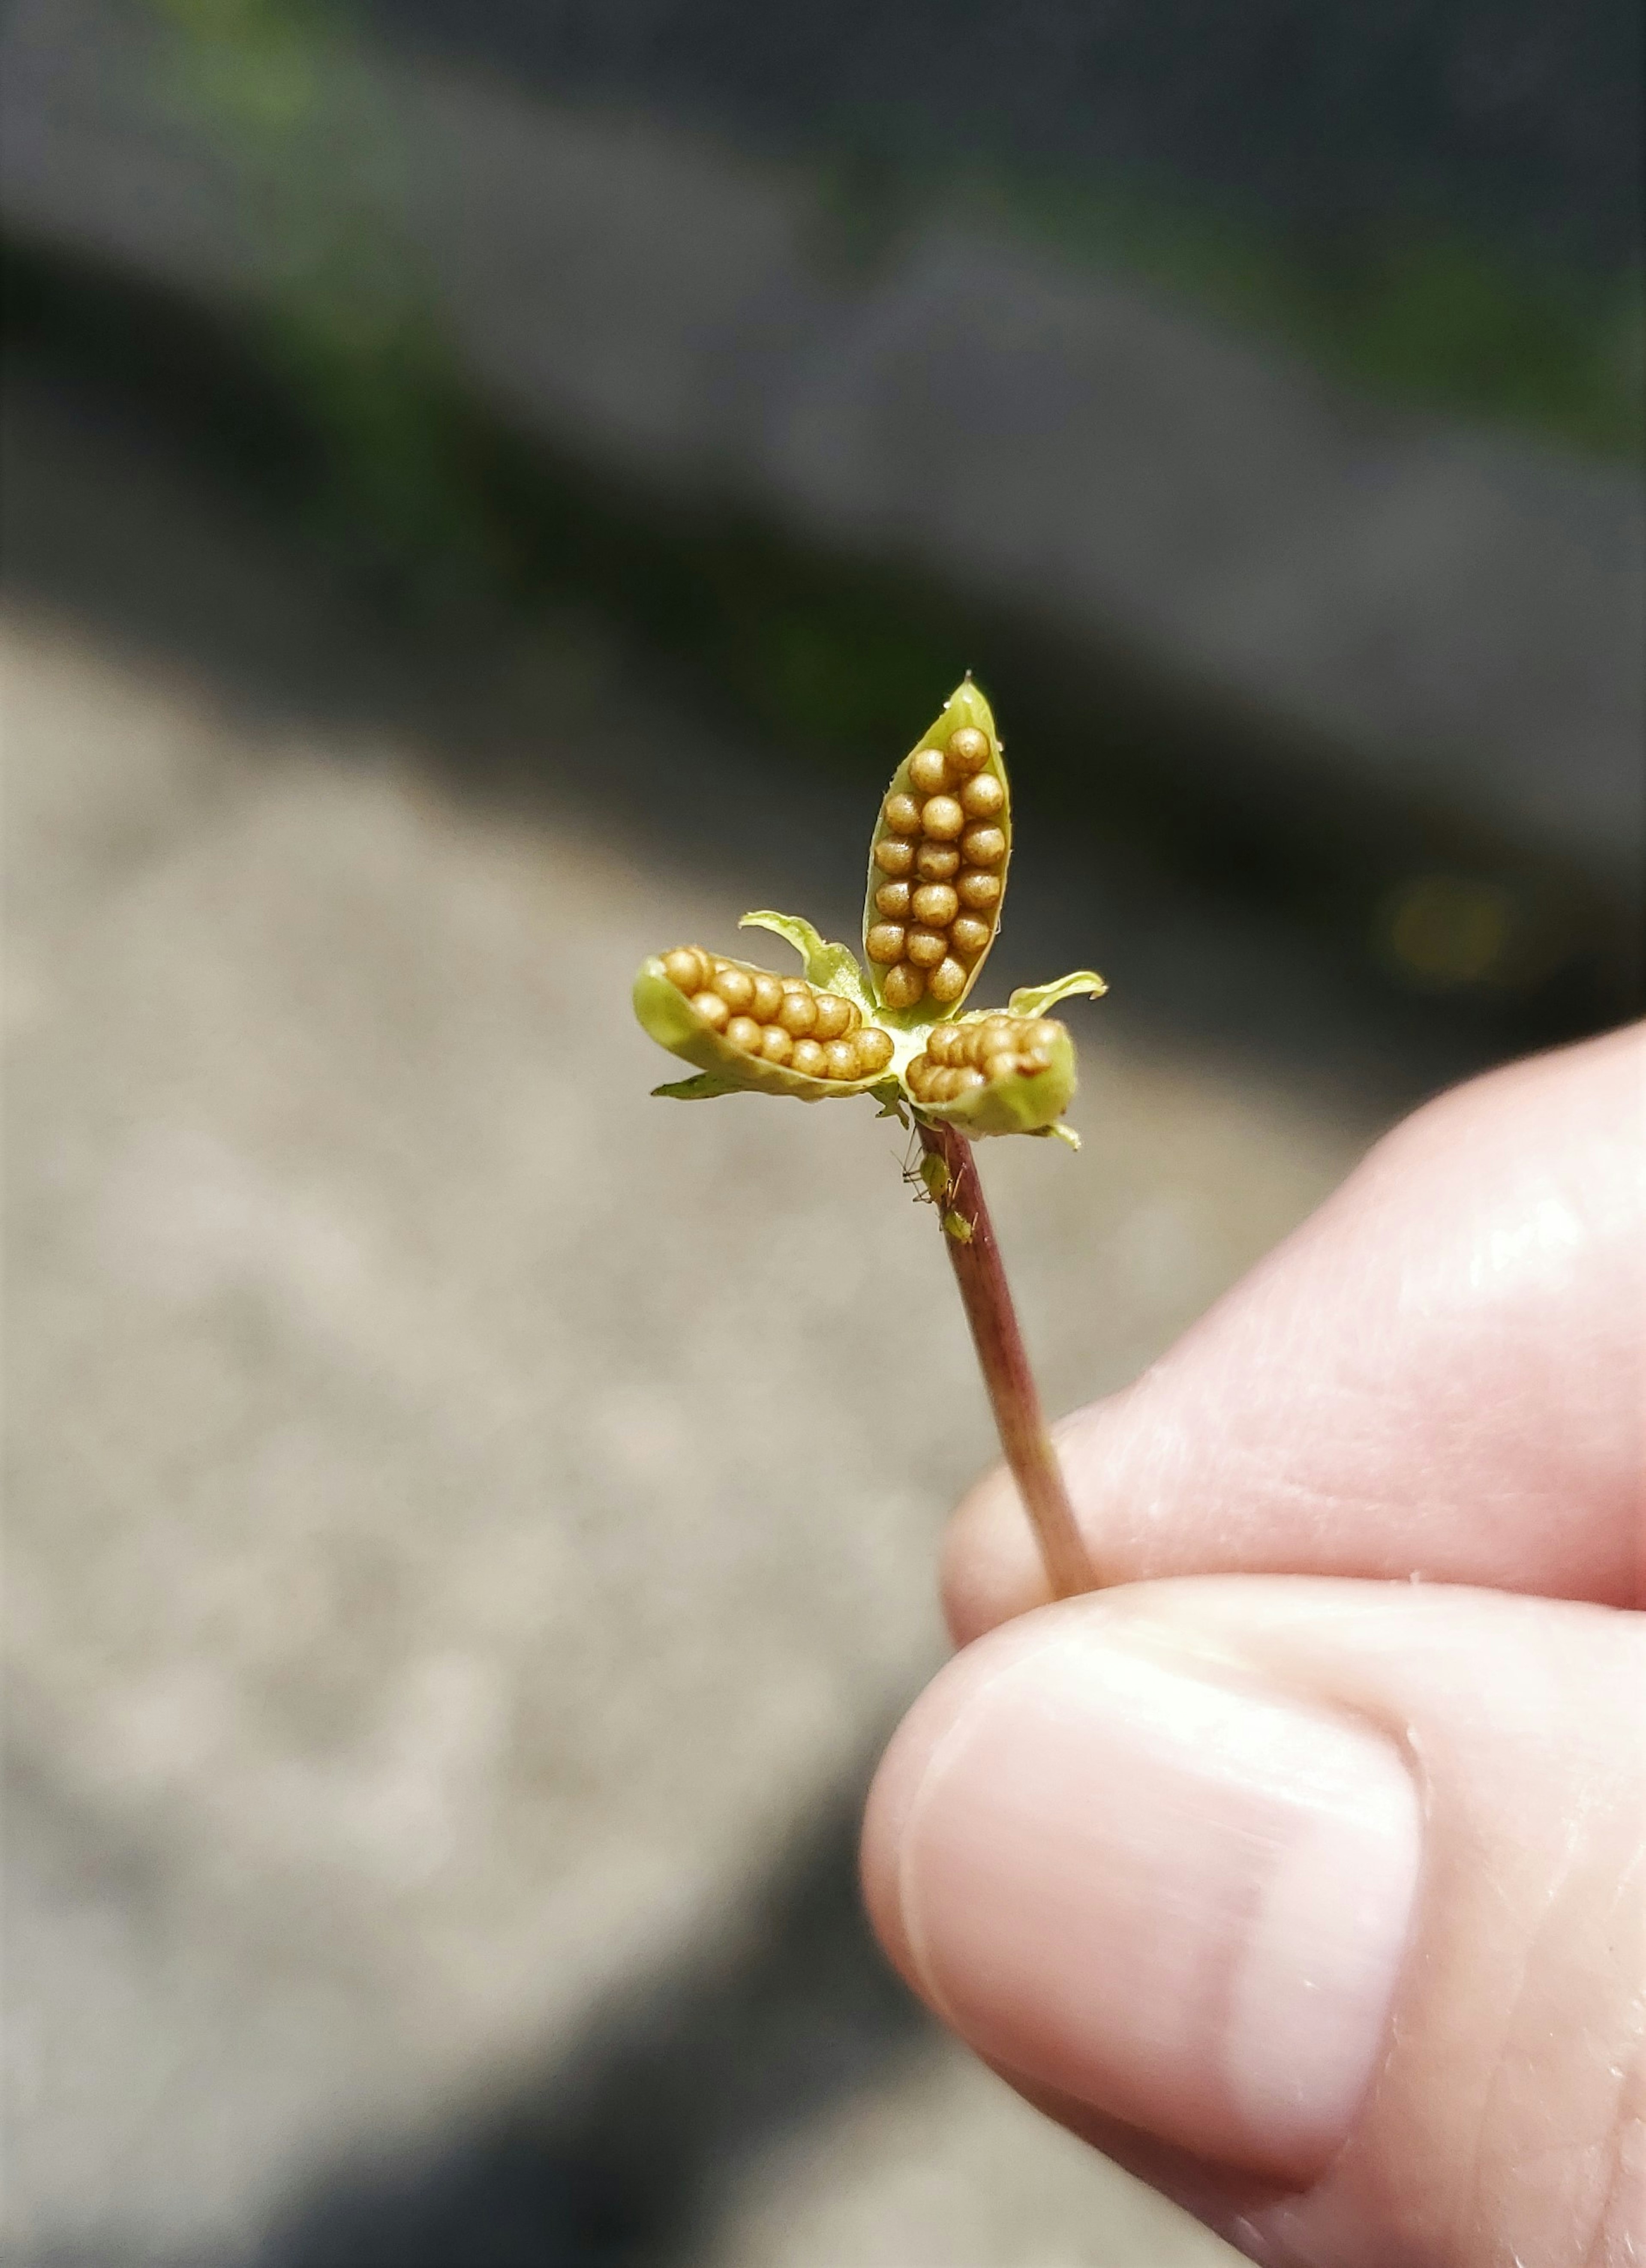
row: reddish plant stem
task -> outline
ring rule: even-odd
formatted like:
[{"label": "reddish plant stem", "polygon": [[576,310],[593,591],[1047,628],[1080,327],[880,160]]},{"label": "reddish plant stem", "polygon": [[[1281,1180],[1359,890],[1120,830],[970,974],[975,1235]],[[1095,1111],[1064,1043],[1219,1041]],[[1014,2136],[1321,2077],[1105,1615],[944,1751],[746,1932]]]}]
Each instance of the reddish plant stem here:
[{"label": "reddish plant stem", "polygon": [[944,1240],[974,1343],[1003,1451],[1033,1528],[1054,1596],[1070,1597],[1099,1587],[1069,1501],[1026,1354],[971,1144],[949,1128],[921,1124],[916,1127],[926,1156],[941,1160],[948,1178],[937,1204],[944,1223]]}]

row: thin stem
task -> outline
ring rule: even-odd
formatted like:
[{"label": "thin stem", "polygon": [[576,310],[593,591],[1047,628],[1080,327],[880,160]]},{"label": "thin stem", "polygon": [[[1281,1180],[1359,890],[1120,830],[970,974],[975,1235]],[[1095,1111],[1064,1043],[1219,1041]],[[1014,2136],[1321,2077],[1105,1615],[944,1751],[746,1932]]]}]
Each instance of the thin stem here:
[{"label": "thin stem", "polygon": [[1003,1449],[1032,1525],[1054,1596],[1069,1597],[1096,1588],[1099,1582],[1085,1550],[1048,1432],[1020,1330],[971,1143],[948,1128],[921,1124],[916,1126],[923,1152],[941,1160],[948,1177],[937,1202],[946,1228],[944,1238],[989,1396]]}]

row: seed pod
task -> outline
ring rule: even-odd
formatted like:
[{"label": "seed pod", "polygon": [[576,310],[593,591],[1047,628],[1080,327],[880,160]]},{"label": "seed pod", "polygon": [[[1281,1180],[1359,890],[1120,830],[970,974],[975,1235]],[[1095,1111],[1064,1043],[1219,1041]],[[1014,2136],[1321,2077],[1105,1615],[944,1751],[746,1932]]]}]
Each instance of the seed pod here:
[{"label": "seed pod", "polygon": [[[871,869],[863,923],[867,988],[896,1025],[919,1031],[960,1005],[972,987],[997,932],[1010,845],[1010,797],[1001,752],[987,702],[968,679],[889,783],[871,849]],[[896,885],[911,884],[907,897]]]},{"label": "seed pod", "polygon": [[[952,1125],[967,1138],[1043,1130],[1061,1118],[1076,1090],[1074,1045],[1065,1027],[1054,1020],[1004,1013],[951,1026],[938,1025],[929,1036],[927,1053],[912,1060],[904,1075],[908,1090],[920,1110]],[[1030,1033],[1035,1035],[1032,1047],[1024,1047]]]},{"label": "seed pod", "polygon": [[[865,1023],[856,999],[832,988],[837,979],[849,990],[862,985],[856,962],[842,947],[806,953],[808,966],[818,968],[825,981],[785,977],[687,946],[644,962],[636,979],[634,998],[638,1019],[654,1038],[698,1069],[700,1077],[659,1091],[690,1097],[753,1088],[811,1101],[862,1092],[891,1066],[897,1049],[891,1032]],[[711,982],[688,995],[676,978],[689,980],[705,969]],[[772,1012],[762,1017],[750,1012],[755,1006]]]}]

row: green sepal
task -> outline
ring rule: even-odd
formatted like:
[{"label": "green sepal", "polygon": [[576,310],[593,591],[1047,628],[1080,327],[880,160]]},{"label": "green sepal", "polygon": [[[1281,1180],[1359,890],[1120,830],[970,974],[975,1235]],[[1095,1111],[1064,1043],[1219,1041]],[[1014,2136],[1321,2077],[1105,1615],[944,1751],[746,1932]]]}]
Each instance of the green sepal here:
[{"label": "green sepal", "polygon": [[869,1020],[878,1020],[878,1008],[864,981],[862,968],[849,947],[825,940],[807,919],[768,910],[746,912],[739,920],[739,927],[757,927],[782,936],[800,954],[808,983],[851,1000]]},{"label": "green sepal", "polygon": [[1062,1000],[1074,997],[1102,998],[1108,989],[1104,979],[1093,970],[1078,970],[1044,986],[1017,989],[1009,998],[1008,1012],[1028,1017],[1040,1017]]},{"label": "green sepal", "polygon": [[1047,1069],[1037,1073],[1014,1075],[974,1090],[949,1104],[918,1103],[915,1107],[921,1117],[946,1124],[970,1140],[1009,1134],[1039,1134],[1055,1130],[1077,1089],[1075,1048],[1069,1035],[1060,1027]]},{"label": "green sepal", "polygon": [[[654,955],[643,963],[634,983],[633,1001],[637,1020],[650,1036],[669,1051],[697,1067],[708,1079],[678,1082],[656,1091],[673,1099],[694,1100],[737,1092],[758,1092],[812,1102],[858,1095],[886,1085],[885,1073],[851,1083],[817,1079],[753,1057],[729,1045],[705,1024],[665,971],[661,958]],[[751,964],[733,963],[752,974],[764,974]]]},{"label": "green sepal", "polygon": [[650,1091],[652,1097],[687,1101],[710,1099],[741,1090],[713,1072],[702,1072],[688,1079],[660,1085]]}]

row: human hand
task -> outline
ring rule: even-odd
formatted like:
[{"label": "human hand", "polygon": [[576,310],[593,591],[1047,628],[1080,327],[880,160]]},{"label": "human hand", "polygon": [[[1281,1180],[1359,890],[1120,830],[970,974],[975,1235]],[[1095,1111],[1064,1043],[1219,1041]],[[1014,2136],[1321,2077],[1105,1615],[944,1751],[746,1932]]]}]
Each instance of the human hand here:
[{"label": "human hand", "polygon": [[992,1474],[960,1507],[945,1556],[945,1600],[960,1652],[914,1707],[879,1770],[864,1830],[864,1882],[876,1927],[906,1977],[946,2021],[1032,2101],[1181,2202],[1258,2261],[1307,2268],[1615,2268],[1646,2256],[1646,1025],[1496,1073],[1444,1097],[1395,1130],[1327,1204],[1129,1389],[1066,1421],[1058,1445],[1093,1560],[1121,1588],[1052,1606],[1010,1481]]}]

